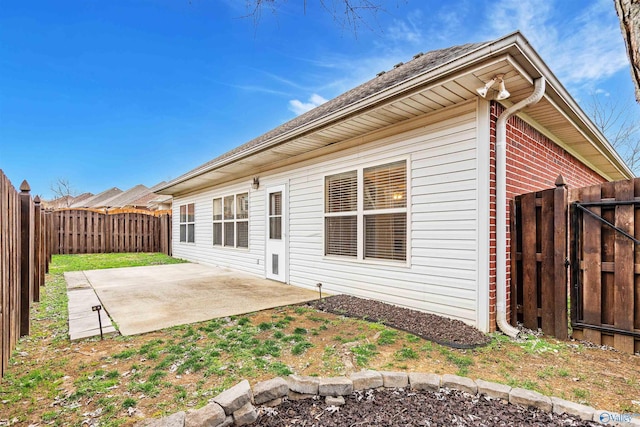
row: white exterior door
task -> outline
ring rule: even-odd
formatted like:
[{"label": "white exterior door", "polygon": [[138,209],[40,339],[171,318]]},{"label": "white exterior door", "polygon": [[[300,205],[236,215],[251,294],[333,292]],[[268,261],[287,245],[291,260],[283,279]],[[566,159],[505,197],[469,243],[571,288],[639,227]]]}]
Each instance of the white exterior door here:
[{"label": "white exterior door", "polygon": [[266,225],[267,223],[266,238],[266,253],[265,264],[266,270],[265,274],[266,278],[275,280],[286,283],[288,270],[287,259],[287,210],[286,185],[280,185],[267,188]]}]

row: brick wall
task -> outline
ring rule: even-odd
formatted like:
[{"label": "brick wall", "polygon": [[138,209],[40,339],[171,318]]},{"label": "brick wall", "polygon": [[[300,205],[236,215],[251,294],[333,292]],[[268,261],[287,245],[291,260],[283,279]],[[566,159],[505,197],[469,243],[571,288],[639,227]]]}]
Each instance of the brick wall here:
[{"label": "brick wall", "polygon": [[[555,187],[555,180],[561,173],[570,188],[577,188],[605,182],[606,180],[520,118],[515,116],[507,122],[507,184],[507,225],[510,220],[509,202],[517,195]],[[497,119],[504,109],[500,104],[492,101],[490,117],[491,125],[490,206],[490,289],[489,302],[490,327],[493,332],[496,327],[496,228],[495,153],[496,131]],[[507,228],[507,319],[509,319],[510,295],[510,234]]]}]

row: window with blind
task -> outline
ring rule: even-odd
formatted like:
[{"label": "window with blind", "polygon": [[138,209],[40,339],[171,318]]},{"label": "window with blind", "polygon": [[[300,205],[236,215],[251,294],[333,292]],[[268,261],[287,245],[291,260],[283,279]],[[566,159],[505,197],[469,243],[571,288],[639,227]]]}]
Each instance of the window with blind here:
[{"label": "window with blind", "polygon": [[180,208],[179,229],[180,235],[179,242],[195,243],[195,206],[194,202],[189,204],[181,205]]},{"label": "window with blind", "polygon": [[406,237],[407,213],[406,186],[407,182],[405,161],[404,161],[363,169],[364,212],[364,259],[371,258],[406,261]]},{"label": "window with blind", "polygon": [[241,194],[231,195],[213,199],[213,245],[218,246],[241,248],[248,248],[248,193],[239,193]]},{"label": "window with blind", "polygon": [[351,171],[325,177],[325,254],[350,257],[357,257],[357,171]]},{"label": "window with blind", "polygon": [[[396,261],[406,261],[407,221],[407,171],[405,160],[341,173],[325,177],[325,255],[334,255],[362,259],[378,259]],[[363,194],[361,200],[357,199],[359,193]]]}]

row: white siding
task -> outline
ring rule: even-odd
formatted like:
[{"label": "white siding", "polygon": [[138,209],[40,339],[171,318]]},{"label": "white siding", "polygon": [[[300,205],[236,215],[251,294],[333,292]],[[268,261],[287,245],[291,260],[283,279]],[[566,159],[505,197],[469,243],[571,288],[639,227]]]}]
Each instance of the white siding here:
[{"label": "white siding", "polygon": [[[343,293],[381,300],[459,319],[471,324],[477,324],[478,297],[478,214],[477,127],[476,104],[469,103],[438,113],[430,124],[427,120],[423,127],[355,147],[260,177],[260,190],[250,190],[250,250],[233,250],[211,247],[211,199],[215,197],[249,189],[251,179],[221,188],[203,191],[174,200],[174,206],[194,201],[196,205],[196,245],[180,244],[174,234],[174,256],[205,263],[231,267],[264,276],[264,192],[267,185],[287,184],[289,197],[289,282],[294,285],[315,289],[318,282],[323,283],[323,291],[330,293]],[[376,164],[381,164],[401,157],[408,158],[411,183],[410,187],[408,263],[400,265],[389,262],[358,261],[325,257],[323,247],[323,179],[325,175]]]}]

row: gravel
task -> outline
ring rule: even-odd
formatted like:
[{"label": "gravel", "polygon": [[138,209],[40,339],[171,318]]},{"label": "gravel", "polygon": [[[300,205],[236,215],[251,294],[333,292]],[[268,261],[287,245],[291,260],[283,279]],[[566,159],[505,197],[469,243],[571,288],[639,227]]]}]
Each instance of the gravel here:
[{"label": "gravel", "polygon": [[356,392],[347,398],[344,406],[330,406],[320,399],[311,399],[292,401],[288,400],[274,408],[261,408],[259,417],[254,426],[273,427],[301,426],[312,427],[357,426],[361,427],[372,426],[404,427],[423,426],[551,426],[598,426],[593,422],[586,422],[566,414],[560,415],[508,404],[498,400],[474,396],[457,391],[442,389],[438,392],[419,391],[396,389],[385,389]]},{"label": "gravel", "polygon": [[336,314],[378,322],[394,328],[406,331],[430,341],[456,348],[472,348],[484,345],[490,342],[490,338],[475,328],[460,321],[372,300],[364,299],[346,295],[336,295],[307,303],[318,309]]}]

